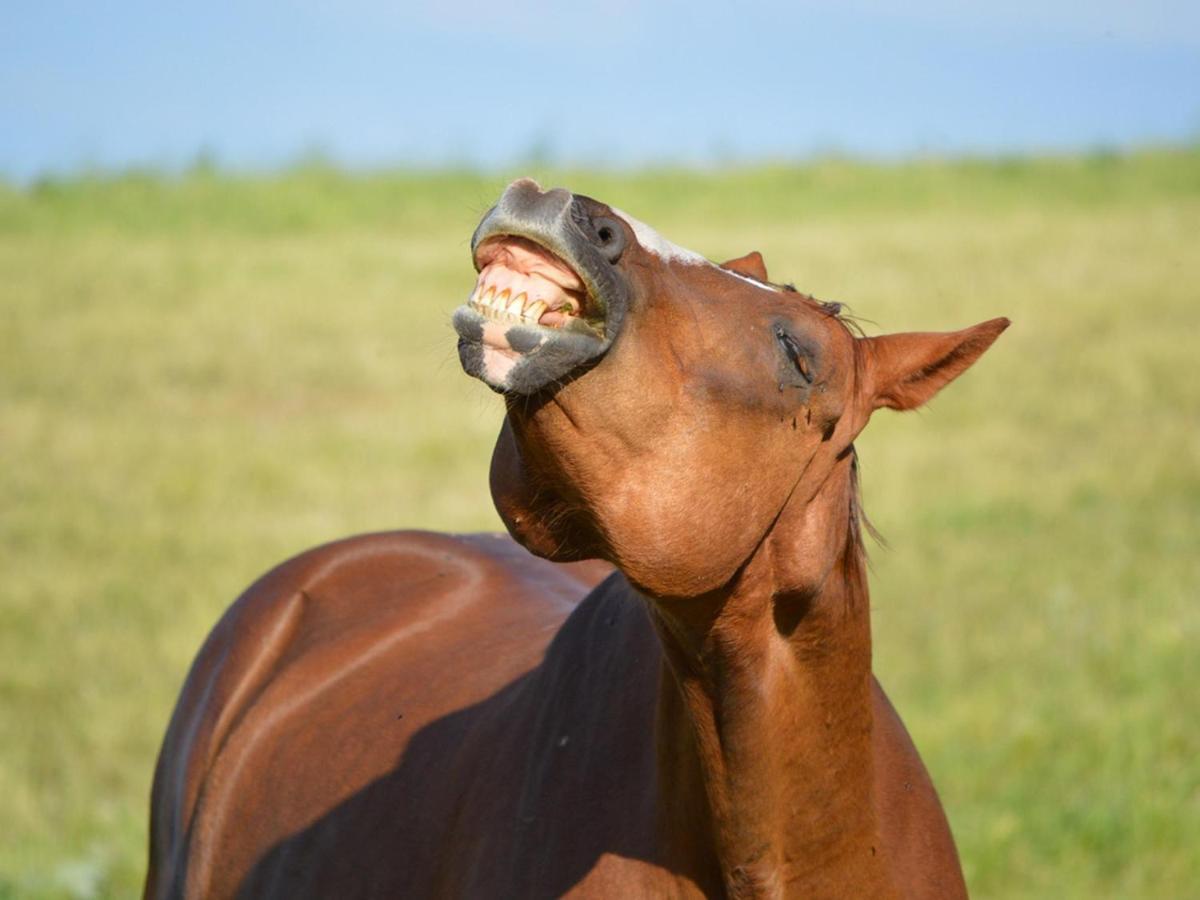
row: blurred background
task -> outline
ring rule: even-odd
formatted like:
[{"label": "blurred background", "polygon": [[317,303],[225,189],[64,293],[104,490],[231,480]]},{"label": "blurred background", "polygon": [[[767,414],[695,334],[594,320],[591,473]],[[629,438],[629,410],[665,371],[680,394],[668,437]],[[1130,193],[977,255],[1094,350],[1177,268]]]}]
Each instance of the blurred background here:
[{"label": "blurred background", "polygon": [[879,414],[860,442],[867,510],[890,544],[872,549],[876,666],[941,790],[976,897],[1190,897],[1200,885],[1200,227],[1200,6],[1187,2],[1009,3],[977,9],[944,0],[778,4],[465,2],[422,9],[367,1],[163,5],[120,0],[109,4],[17,4],[0,36],[0,897],[128,897],[141,890],[152,761],[191,657],[226,604],[268,567],[316,543],[376,528],[497,529],[485,478],[501,402],[459,370],[448,316],[474,283],[467,244],[474,225],[510,178],[523,173],[620,205],[680,243],[719,260],[760,249],[774,277],[851,307],[871,332],[955,328],[1003,314],[1015,324],[973,370],[920,414]]}]

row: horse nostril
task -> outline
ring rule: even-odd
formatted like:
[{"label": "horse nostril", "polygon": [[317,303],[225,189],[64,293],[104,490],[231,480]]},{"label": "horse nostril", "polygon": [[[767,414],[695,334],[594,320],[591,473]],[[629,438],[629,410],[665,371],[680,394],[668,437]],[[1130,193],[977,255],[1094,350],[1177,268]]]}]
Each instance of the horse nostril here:
[{"label": "horse nostril", "polygon": [[610,263],[615,263],[620,257],[625,247],[625,237],[624,232],[616,220],[608,217],[598,217],[592,220],[592,225],[597,245],[601,252]]}]

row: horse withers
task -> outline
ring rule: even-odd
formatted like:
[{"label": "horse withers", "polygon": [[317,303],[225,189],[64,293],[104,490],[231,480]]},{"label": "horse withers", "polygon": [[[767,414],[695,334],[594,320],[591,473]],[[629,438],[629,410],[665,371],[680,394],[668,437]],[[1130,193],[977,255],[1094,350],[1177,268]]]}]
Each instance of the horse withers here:
[{"label": "horse withers", "polygon": [[275,568],[247,590],[216,625],[190,671],[164,741],[153,786],[148,897],[962,897],[966,894],[955,847],[936,793],[910,738],[871,672],[869,612],[853,442],[876,408],[917,408],[971,365],[1009,324],[999,318],[956,332],[858,336],[831,306],[771,282],[756,252],[719,266],[668,242],[642,223],[593,199],[523,181],[510,185],[471,240],[477,287],[454,317],[463,368],[503,395],[507,412],[491,462],[492,498],[512,537],[401,532],[356,537],[312,550]]}]

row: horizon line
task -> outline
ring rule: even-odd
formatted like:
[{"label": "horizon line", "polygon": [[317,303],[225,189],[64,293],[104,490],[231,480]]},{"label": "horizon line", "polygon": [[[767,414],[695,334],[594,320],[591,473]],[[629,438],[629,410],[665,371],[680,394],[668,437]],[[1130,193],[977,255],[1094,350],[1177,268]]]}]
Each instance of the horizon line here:
[{"label": "horizon line", "polygon": [[224,160],[211,150],[200,148],[186,160],[134,162],[116,165],[85,160],[65,167],[52,166],[24,175],[0,170],[0,184],[20,189],[45,184],[94,181],[113,182],[138,177],[169,181],[198,176],[253,179],[286,176],[314,170],[353,178],[393,174],[431,175],[468,174],[490,177],[530,167],[553,171],[628,174],[673,171],[698,173],[774,167],[805,167],[837,162],[884,168],[898,168],[926,163],[1000,163],[1086,159],[1125,158],[1148,154],[1184,154],[1200,152],[1200,135],[1183,139],[1151,140],[1122,143],[1101,141],[1072,148],[1061,147],[971,150],[942,150],[926,149],[887,153],[828,147],[788,154],[714,154],[710,157],[655,158],[608,160],[581,158],[570,159],[537,152],[502,162],[467,160],[432,161],[415,157],[374,160],[348,160],[318,145],[273,162],[249,163]]}]

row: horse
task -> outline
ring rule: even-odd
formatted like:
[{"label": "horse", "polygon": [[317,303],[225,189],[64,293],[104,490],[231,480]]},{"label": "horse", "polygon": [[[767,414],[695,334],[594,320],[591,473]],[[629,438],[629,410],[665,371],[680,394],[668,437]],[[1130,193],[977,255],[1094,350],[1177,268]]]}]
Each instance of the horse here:
[{"label": "horse", "polygon": [[502,396],[506,413],[491,459],[490,489],[508,536],[391,532],[354,537],[310,550],[278,566],[249,587],[216,624],[191,667],[162,744],[152,791],[147,898],[302,897],[700,897],[959,898],[967,895],[955,844],[934,786],[904,726],[874,676],[855,439],[876,409],[916,409],[972,365],[1010,323],[1001,317],[958,331],[864,336],[837,307],[771,281],[757,252],[718,265],[670,242],[631,215],[588,197],[522,180],[509,186],[472,235],[476,288],[453,316],[462,368]]}]

